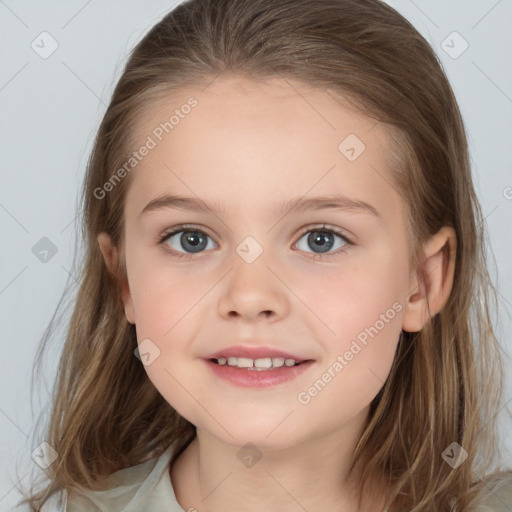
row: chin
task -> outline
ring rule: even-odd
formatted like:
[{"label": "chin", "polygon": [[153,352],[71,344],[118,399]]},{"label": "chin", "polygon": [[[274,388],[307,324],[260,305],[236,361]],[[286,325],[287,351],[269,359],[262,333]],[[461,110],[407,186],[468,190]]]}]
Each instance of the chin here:
[{"label": "chin", "polygon": [[282,417],[279,421],[262,424],[257,428],[253,425],[247,425],[246,429],[243,425],[237,423],[236,428],[232,425],[228,428],[229,434],[220,427],[216,425],[206,429],[210,434],[226,445],[240,448],[244,448],[249,444],[253,445],[261,450],[280,450],[293,447],[300,443],[303,439],[301,435],[296,436],[290,433],[287,429],[279,427],[276,430],[276,427],[282,419]]}]

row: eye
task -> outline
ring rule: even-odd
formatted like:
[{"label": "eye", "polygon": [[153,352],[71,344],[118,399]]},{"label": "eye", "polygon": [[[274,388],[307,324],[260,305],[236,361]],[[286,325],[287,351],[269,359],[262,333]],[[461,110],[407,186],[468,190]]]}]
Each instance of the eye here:
[{"label": "eye", "polygon": [[[203,251],[208,248],[208,239],[212,239],[203,231],[198,229],[193,226],[183,225],[176,227],[162,235],[159,240],[159,243],[165,245],[165,249],[173,254],[173,256],[180,257],[191,258],[195,254]],[[179,252],[182,248],[190,253],[186,253]],[[165,244],[168,240],[172,242],[171,244]],[[178,238],[178,234],[182,234]],[[171,239],[176,238],[176,240]]]},{"label": "eye", "polygon": [[[346,251],[349,247],[354,245],[342,232],[335,228],[329,228],[325,225],[309,228],[303,232],[302,236],[296,244],[300,250],[307,251],[307,247],[319,249],[319,252],[314,253],[314,259],[324,259],[336,255],[340,252]],[[335,237],[341,240],[341,244],[337,246],[342,250],[331,253],[325,254],[332,249],[335,244]],[[306,235],[308,235],[302,248],[298,246]]]},{"label": "eye", "polygon": [[[300,239],[296,244],[301,251],[307,252],[308,246],[320,250],[313,253],[313,259],[317,259],[322,260],[346,251],[349,247],[355,245],[341,231],[335,228],[324,225],[309,227],[307,230],[303,231]],[[174,257],[191,259],[196,254],[212,248],[208,243],[208,238],[216,245],[208,234],[192,225],[180,225],[163,234],[158,240],[159,244],[164,245],[164,250],[171,253]],[[334,247],[336,236],[341,242],[338,246],[339,250],[331,253],[327,253]],[[301,242],[305,235],[308,235],[305,241],[307,247],[300,247]],[[166,241],[172,241],[168,245]]]}]

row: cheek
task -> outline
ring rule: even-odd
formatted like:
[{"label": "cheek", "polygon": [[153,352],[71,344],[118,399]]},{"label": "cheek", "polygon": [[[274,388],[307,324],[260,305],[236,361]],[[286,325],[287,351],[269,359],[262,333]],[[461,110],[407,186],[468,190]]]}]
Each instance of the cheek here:
[{"label": "cheek", "polygon": [[195,417],[197,404],[190,398],[189,392],[191,375],[191,342],[196,328],[202,321],[198,302],[212,285],[204,280],[194,280],[175,269],[171,271],[163,266],[153,265],[150,269],[141,266],[134,269],[131,287],[132,298],[136,315],[136,330],[140,353],[142,354],[145,346],[149,348],[151,360],[144,368],[151,382],[168,403],[172,405],[178,412],[188,418]]},{"label": "cheek", "polygon": [[135,267],[130,284],[130,291],[136,315],[137,330],[141,336],[163,340],[173,337],[176,330],[184,324],[197,322],[201,319],[195,317],[199,314],[200,307],[197,307],[200,300],[208,291],[212,284],[206,279],[195,279],[178,268],[170,269],[164,265],[154,265],[136,268]]},{"label": "cheek", "polygon": [[310,330],[317,333],[316,337],[323,346],[327,359],[321,361],[325,368],[319,368],[321,372],[327,370],[339,355],[343,358],[343,370],[337,373],[344,376],[338,378],[338,382],[344,381],[349,388],[364,391],[367,387],[372,392],[376,392],[386,379],[393,361],[401,330],[404,292],[408,284],[407,273],[407,263],[389,246],[382,246],[379,251],[354,253],[346,259],[346,265],[340,266],[337,271],[326,271],[325,267],[316,269],[298,293],[314,314],[311,318]]},{"label": "cheek", "polygon": [[[358,332],[372,325],[396,303],[402,302],[408,285],[408,274],[407,263],[390,248],[383,247],[378,251],[365,251],[353,252],[337,267],[311,267],[307,274],[307,279],[297,279],[294,284],[294,288],[312,312],[328,326],[333,336],[345,338],[357,335]],[[396,309],[390,312],[394,319]]]},{"label": "cheek", "polygon": [[[401,330],[403,305],[400,301],[400,287],[391,279],[383,279],[383,273],[362,269],[357,272],[348,272],[326,280],[323,294],[318,294],[314,302],[317,314],[329,328],[331,332],[327,331],[324,325],[317,322],[314,328],[318,334],[317,339],[323,346],[325,355],[319,363],[317,370],[308,383],[310,387],[302,389],[303,394],[297,397],[299,403],[308,405],[304,408],[309,414],[320,418],[331,415],[334,421],[347,421],[368,406],[382,388],[388,376],[394,359]],[[336,404],[335,411],[332,404]]]}]

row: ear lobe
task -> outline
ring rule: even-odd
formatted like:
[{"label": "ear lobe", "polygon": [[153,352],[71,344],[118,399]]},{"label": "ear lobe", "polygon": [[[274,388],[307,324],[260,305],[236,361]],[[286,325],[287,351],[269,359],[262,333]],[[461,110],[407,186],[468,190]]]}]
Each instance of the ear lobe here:
[{"label": "ear lobe", "polygon": [[[109,235],[102,231],[98,236],[97,240],[108,270],[117,280],[118,278],[119,254]],[[128,283],[125,279],[121,279],[120,285],[122,292],[122,298],[124,305],[125,315],[129,323],[135,324],[135,319],[134,310]]]},{"label": "ear lobe", "polygon": [[407,332],[419,332],[428,321],[438,313],[445,305],[452,289],[455,267],[456,243],[456,235],[454,229],[449,226],[444,226],[426,242],[423,248],[424,258],[421,269],[421,278],[414,276],[411,280],[412,291],[407,298],[404,310],[402,329]]}]

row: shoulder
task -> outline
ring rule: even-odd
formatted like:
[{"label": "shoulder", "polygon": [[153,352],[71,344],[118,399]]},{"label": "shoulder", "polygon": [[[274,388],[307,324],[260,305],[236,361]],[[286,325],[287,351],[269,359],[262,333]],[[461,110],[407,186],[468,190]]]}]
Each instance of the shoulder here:
[{"label": "shoulder", "polygon": [[[133,511],[144,510],[147,504],[154,499],[154,490],[159,487],[156,494],[160,495],[162,489],[166,486],[172,490],[170,479],[165,478],[172,452],[170,447],[165,452],[138,465],[120,470],[106,478],[101,490],[94,490],[78,489],[63,494],[64,505],[62,509],[55,509],[61,512],[94,512]],[[54,508],[47,511],[54,512]]]},{"label": "shoulder", "polygon": [[512,509],[512,470],[486,475],[481,481],[477,483],[481,488],[480,494],[475,504],[474,512],[510,512]]}]

